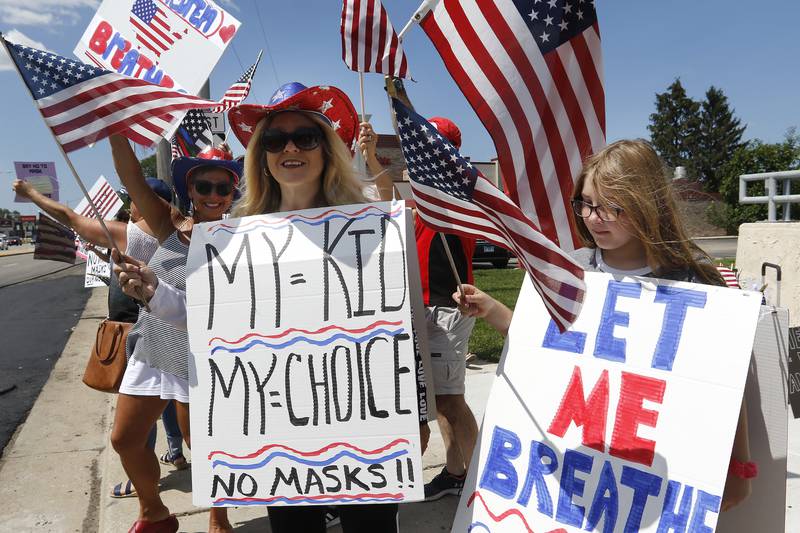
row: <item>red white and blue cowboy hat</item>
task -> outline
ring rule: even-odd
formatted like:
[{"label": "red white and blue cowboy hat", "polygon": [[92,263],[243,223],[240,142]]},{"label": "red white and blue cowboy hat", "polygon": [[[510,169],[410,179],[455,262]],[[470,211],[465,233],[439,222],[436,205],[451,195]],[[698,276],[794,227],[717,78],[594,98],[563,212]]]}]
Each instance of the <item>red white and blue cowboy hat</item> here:
[{"label": "red white and blue cowboy hat", "polygon": [[247,146],[257,124],[269,114],[281,111],[300,111],[317,115],[333,128],[348,148],[352,149],[359,127],[358,116],[352,103],[344,92],[334,86],[319,86],[307,87],[297,81],[282,85],[272,96],[268,104],[242,104],[231,109],[228,113],[228,119],[232,130],[243,146]]},{"label": "red white and blue cowboy hat", "polygon": [[189,203],[188,188],[188,179],[194,170],[201,167],[213,167],[220,168],[229,172],[233,178],[234,192],[235,198],[238,197],[238,186],[243,170],[241,162],[234,160],[230,152],[214,147],[207,147],[195,157],[181,157],[172,161],[172,177],[175,190],[182,206],[186,207]]}]

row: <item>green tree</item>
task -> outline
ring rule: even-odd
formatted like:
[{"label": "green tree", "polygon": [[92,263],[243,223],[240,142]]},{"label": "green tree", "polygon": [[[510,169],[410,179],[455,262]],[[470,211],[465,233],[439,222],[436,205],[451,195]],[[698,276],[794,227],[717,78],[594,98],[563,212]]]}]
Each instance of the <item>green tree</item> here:
[{"label": "green tree", "polygon": [[141,166],[144,177],[157,177],[156,153],[139,161]]},{"label": "green tree", "polygon": [[[746,174],[792,170],[800,168],[800,137],[794,129],[789,129],[782,143],[765,143],[757,139],[743,144],[734,152],[729,160],[723,164],[718,173],[720,180],[720,192],[722,196],[722,204],[715,204],[710,207],[709,218],[718,225],[725,227],[729,234],[736,234],[741,223],[755,222],[767,219],[767,206],[763,204],[739,205],[739,175]],[[764,182],[754,182],[748,186],[748,195],[765,195]],[[793,194],[798,194],[799,185],[794,187]]]},{"label": "green tree", "polygon": [[666,92],[656,94],[656,112],[650,115],[650,122],[648,126],[651,136],[651,143],[667,165],[671,167],[684,166],[692,177],[698,176],[694,165],[694,158],[696,154],[700,135],[700,104],[688,97],[678,77],[674,82],[668,87]]},{"label": "green tree", "polygon": [[727,98],[720,89],[711,86],[706,93],[706,97],[701,106],[699,135],[693,165],[697,173],[697,177],[703,184],[706,191],[718,191],[720,187],[720,170],[733,156],[742,144],[741,139],[746,127],[735,117],[734,112],[730,107]]}]

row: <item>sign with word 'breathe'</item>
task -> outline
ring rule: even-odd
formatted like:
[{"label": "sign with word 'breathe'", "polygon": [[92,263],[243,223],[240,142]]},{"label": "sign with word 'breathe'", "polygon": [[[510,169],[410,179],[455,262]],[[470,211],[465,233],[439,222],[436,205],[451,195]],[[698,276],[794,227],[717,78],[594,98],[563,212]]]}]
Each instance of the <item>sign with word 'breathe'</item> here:
[{"label": "sign with word 'breathe'", "polygon": [[420,452],[414,340],[412,334],[405,206],[402,202],[341,206],[224,220],[194,226],[187,266],[187,316],[191,353],[189,362],[191,403],[193,500],[196,505],[230,506],[389,503],[422,499],[423,491]]},{"label": "sign with word 'breathe'", "polygon": [[586,273],[586,298],[578,322],[561,335],[527,279],[520,293],[497,378],[491,392],[480,435],[452,531],[620,532],[639,531],[713,532],[717,521],[759,312],[760,294],[718,287],[642,278],[618,280],[607,274]]}]

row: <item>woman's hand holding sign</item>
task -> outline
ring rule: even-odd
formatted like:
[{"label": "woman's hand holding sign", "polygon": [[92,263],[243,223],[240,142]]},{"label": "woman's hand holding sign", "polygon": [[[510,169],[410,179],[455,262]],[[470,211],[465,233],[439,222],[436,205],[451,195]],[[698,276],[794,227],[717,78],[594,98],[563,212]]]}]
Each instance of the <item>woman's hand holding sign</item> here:
[{"label": "woman's hand holding sign", "polygon": [[159,282],[158,278],[148,266],[143,262],[123,254],[116,249],[112,249],[112,257],[114,264],[114,273],[118,276],[120,286],[125,294],[136,299],[143,297],[146,302],[150,301],[154,294]]}]

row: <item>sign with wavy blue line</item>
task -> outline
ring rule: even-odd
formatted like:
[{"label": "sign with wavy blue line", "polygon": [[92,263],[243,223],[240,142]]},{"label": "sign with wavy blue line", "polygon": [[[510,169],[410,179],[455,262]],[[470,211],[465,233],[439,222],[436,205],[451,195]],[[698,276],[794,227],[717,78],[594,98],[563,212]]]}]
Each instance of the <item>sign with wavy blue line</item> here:
[{"label": "sign with wavy blue line", "polygon": [[713,533],[723,502],[723,495],[759,313],[760,293],[727,288],[645,278],[615,278],[610,274],[586,272],[587,293],[580,316],[570,329],[561,334],[528,279],[523,284],[470,466],[452,532],[513,532],[560,533],[593,531],[606,533],[655,532]]},{"label": "sign with wavy blue line", "polygon": [[193,502],[197,506],[316,505],[401,502],[423,499],[423,486],[419,434],[417,372],[411,314],[406,217],[402,201],[333,207],[248,217],[195,225],[187,265],[187,313],[190,344],[190,397],[191,401]]}]

